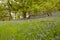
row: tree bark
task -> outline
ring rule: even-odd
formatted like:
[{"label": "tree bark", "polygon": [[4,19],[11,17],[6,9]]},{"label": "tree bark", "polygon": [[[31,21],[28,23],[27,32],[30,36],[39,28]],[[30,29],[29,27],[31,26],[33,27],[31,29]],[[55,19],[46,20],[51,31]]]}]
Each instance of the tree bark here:
[{"label": "tree bark", "polygon": [[11,10],[10,8],[11,4],[10,5],[9,0],[7,2],[8,8],[9,20],[11,20],[12,19]]},{"label": "tree bark", "polygon": [[23,12],[23,18],[26,19],[26,12]]}]

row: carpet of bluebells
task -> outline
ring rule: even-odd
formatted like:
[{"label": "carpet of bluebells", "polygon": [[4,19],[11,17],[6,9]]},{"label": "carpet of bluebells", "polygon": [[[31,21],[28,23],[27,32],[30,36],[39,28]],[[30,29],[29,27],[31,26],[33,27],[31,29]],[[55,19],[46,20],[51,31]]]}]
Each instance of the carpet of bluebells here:
[{"label": "carpet of bluebells", "polygon": [[40,19],[35,19],[31,20],[33,19],[28,20],[24,20],[16,21],[6,21],[2,22],[1,20],[0,24],[0,40],[60,40],[60,19],[58,18],[53,18],[55,19],[51,18],[47,18],[43,19],[44,18]]}]

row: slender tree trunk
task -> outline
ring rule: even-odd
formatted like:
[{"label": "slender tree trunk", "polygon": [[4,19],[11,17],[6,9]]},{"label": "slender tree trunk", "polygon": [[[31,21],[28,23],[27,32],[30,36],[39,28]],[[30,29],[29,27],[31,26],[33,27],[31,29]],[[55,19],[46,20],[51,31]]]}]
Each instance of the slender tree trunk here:
[{"label": "slender tree trunk", "polygon": [[12,19],[11,10],[10,8],[11,4],[10,5],[9,0],[7,2],[8,8],[9,20],[11,20]]}]

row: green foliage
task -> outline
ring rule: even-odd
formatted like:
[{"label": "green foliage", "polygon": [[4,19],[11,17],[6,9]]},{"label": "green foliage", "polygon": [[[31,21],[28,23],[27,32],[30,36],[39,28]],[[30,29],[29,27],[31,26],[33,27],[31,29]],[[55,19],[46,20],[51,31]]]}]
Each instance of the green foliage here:
[{"label": "green foliage", "polygon": [[8,15],[9,17],[8,13],[7,8],[5,3],[0,3],[0,20],[7,20],[6,16],[7,18],[8,16],[8,20],[9,19]]},{"label": "green foliage", "polygon": [[[7,1],[2,0],[2,2],[0,4],[0,11],[6,11],[7,10],[8,11],[7,14],[10,13],[10,15],[12,11],[13,12],[17,15],[17,14],[21,15],[22,12],[22,16],[23,15],[27,13],[27,12],[31,14],[37,14],[39,12],[37,11],[45,13],[49,13],[60,10],[60,0],[5,0]],[[25,15],[25,16],[26,16],[27,15]]]}]

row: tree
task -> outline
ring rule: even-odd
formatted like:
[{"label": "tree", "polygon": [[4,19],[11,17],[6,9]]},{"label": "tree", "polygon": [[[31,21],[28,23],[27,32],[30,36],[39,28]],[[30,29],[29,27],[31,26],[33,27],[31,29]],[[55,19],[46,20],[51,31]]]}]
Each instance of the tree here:
[{"label": "tree", "polygon": [[[24,20],[25,19],[27,15],[28,12],[29,17],[27,18],[30,18],[30,15],[37,15],[39,13],[37,12],[42,12],[43,14],[47,14],[48,16],[53,15],[50,13],[56,11],[60,10],[60,0],[0,0],[3,2],[0,2],[0,18],[6,19],[5,18],[5,16],[9,16],[9,20],[13,20],[12,13],[11,15],[12,11],[14,15],[15,13],[15,21],[18,17],[19,20],[21,14],[22,15],[23,15]],[[3,17],[2,18],[2,16],[3,16]]]},{"label": "tree", "polygon": [[0,5],[0,20],[8,20],[4,17],[7,17],[8,14],[7,13],[6,6],[4,2],[1,2]]},{"label": "tree", "polygon": [[[21,10],[21,12],[23,13],[23,18],[26,18],[26,14],[27,12],[31,11],[32,8],[32,0],[14,0],[16,2],[15,4],[11,5],[17,8],[16,10],[18,10],[18,11]],[[16,5],[17,5],[18,7],[16,7]],[[16,5],[15,4],[16,4]],[[15,6],[14,6],[15,5]],[[15,9],[15,8],[14,8]]]}]

